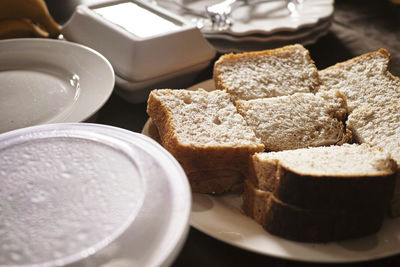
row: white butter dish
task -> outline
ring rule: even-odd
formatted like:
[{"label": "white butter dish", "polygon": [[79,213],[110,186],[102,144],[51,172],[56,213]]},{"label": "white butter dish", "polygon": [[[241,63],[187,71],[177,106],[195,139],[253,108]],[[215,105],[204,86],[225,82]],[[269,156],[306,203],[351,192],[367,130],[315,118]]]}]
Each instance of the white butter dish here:
[{"label": "white butter dish", "polygon": [[108,0],[89,5],[79,5],[69,20],[63,27],[62,32],[66,39],[89,46],[103,54],[111,62],[117,75],[126,80],[133,82],[143,82],[163,76],[177,76],[187,73],[187,69],[198,65],[206,66],[215,58],[216,51],[203,36],[199,29],[187,22],[183,18],[155,5],[140,0],[124,1],[112,1]]}]

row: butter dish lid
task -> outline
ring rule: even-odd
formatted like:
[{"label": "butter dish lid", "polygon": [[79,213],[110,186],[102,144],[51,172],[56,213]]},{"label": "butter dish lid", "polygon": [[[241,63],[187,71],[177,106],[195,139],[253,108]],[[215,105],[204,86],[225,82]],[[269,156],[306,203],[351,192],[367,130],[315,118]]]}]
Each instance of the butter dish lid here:
[{"label": "butter dish lid", "polygon": [[140,0],[123,1],[103,0],[92,4],[78,6],[68,21],[63,26],[62,33],[66,39],[89,46],[104,55],[112,64],[117,75],[126,80],[133,82],[147,81],[157,77],[183,71],[189,67],[213,60],[216,54],[216,50],[204,37],[198,28],[181,17],[151,2]]},{"label": "butter dish lid", "polygon": [[102,266],[167,266],[171,264],[182,247],[187,236],[191,199],[189,185],[185,174],[175,159],[156,142],[145,136],[115,127],[88,123],[58,123],[30,127],[0,134],[0,198],[5,200],[0,203],[0,238],[3,250],[9,252],[0,254],[0,266],[7,266]]}]

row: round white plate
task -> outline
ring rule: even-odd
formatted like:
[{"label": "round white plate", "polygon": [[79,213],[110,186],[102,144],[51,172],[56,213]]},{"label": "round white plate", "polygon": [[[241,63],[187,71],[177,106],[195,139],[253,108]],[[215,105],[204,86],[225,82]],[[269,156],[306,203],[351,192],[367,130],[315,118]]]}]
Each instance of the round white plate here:
[{"label": "round white plate", "polygon": [[[391,219],[387,218],[379,232],[374,235],[362,238],[338,242],[322,243],[304,243],[291,241],[274,236],[265,231],[262,227],[249,217],[244,214],[241,208],[242,200],[240,195],[233,194],[229,194],[221,196],[212,196],[204,194],[193,194],[193,200],[190,220],[190,224],[197,229],[217,239],[240,248],[265,255],[294,260],[313,262],[335,263],[354,262],[380,258],[400,253],[400,218]],[[215,89],[213,80],[208,80],[188,88],[188,90],[194,90],[201,88],[207,90],[211,90]],[[144,127],[142,133],[150,136],[154,136],[154,127],[149,119]]]},{"label": "round white plate", "polygon": [[[86,123],[59,123],[28,127],[0,134],[0,158],[5,162],[0,168],[1,174],[10,172],[17,177],[26,177],[19,182],[31,187],[27,192],[21,189],[3,193],[23,199],[30,199],[36,209],[24,211],[33,215],[42,215],[45,210],[48,214],[67,213],[72,209],[64,209],[63,205],[49,205],[63,199],[68,199],[67,203],[73,203],[76,196],[83,195],[84,201],[74,204],[84,210],[88,206],[81,203],[87,203],[103,212],[98,217],[102,220],[94,221],[74,220],[72,226],[67,222],[55,220],[55,224],[68,225],[63,229],[92,227],[86,231],[87,235],[83,240],[78,236],[69,236],[63,240],[81,240],[78,242],[60,243],[57,233],[64,231],[55,229],[49,229],[49,234],[40,235],[36,246],[48,252],[53,261],[42,264],[49,267],[53,266],[96,267],[170,266],[180,251],[188,234],[191,205],[191,194],[186,175],[179,164],[168,152],[152,139],[141,134],[110,126]],[[127,206],[116,203],[112,210],[105,208],[103,199],[132,199],[133,206],[130,216],[116,222],[122,222],[121,227],[117,227],[118,231],[105,230],[97,235],[98,228],[111,226],[102,222],[121,217],[119,210]],[[59,245],[59,253],[63,252],[64,257],[54,259],[57,255],[48,247],[47,236],[54,237]],[[127,181],[126,189],[118,191],[119,195],[107,188],[120,188],[121,181],[116,178],[129,174],[132,181]],[[48,184],[57,185],[55,179],[62,179],[64,187],[43,192],[42,188]],[[91,157],[75,160],[73,155],[90,154],[97,159],[96,163],[90,163]],[[72,190],[72,184],[79,188],[76,181],[85,182],[84,193]],[[35,222],[35,216],[26,216],[26,225],[38,226]],[[35,171],[38,182],[30,180],[31,176],[25,171],[30,168]],[[23,259],[32,260],[30,253],[21,253],[19,258],[11,259],[15,261]],[[6,229],[10,225],[0,218],[0,225]],[[5,186],[16,186],[11,181],[6,179]],[[65,258],[67,251],[79,252]],[[86,215],[91,213],[80,209],[77,213]],[[92,245],[88,240],[103,240]],[[64,156],[70,160],[63,161],[65,149],[69,152]],[[53,207],[51,212],[47,212],[46,205]],[[5,211],[14,211],[5,204]],[[18,200],[14,198],[15,203],[26,203]],[[87,149],[81,154],[78,149]],[[29,237],[20,234],[21,239]],[[48,171],[50,163],[55,163]],[[27,205],[19,207],[21,211]],[[110,154],[116,157],[107,158]],[[132,183],[139,185],[131,187]],[[19,217],[13,214],[17,221]],[[110,185],[104,187],[105,182]],[[44,175],[49,171],[50,175]]]},{"label": "round white plate", "polygon": [[39,124],[62,122],[80,122],[88,119],[100,109],[112,93],[115,80],[113,68],[106,58],[96,51],[85,46],[66,41],[47,39],[13,39],[0,41],[0,133],[16,129]]},{"label": "round white plate", "polygon": [[196,24],[203,23],[202,33],[209,33],[224,32],[237,36],[253,34],[270,34],[277,31],[288,30],[294,31],[304,27],[309,27],[332,15],[334,11],[334,0],[303,0],[302,4],[298,7],[297,13],[291,15],[287,8],[285,0],[267,1],[261,3],[253,6],[243,6],[236,9],[231,13],[234,20],[234,24],[230,29],[222,31],[213,29],[209,25],[208,21],[192,15],[185,11],[172,1],[178,1],[187,8],[195,10],[198,12],[204,12],[205,6],[221,1],[219,0],[158,0],[157,3],[163,7],[181,15]]}]

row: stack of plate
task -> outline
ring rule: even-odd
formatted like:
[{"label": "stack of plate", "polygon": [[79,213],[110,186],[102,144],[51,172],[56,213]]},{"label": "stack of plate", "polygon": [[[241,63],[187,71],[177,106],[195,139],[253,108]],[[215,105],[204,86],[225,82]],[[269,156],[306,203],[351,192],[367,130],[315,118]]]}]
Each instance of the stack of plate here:
[{"label": "stack of plate", "polygon": [[[205,6],[221,1],[222,0],[159,0],[158,3],[165,8],[177,13],[193,23],[201,27],[203,34],[220,53],[250,51],[274,48],[293,43],[300,43],[304,45],[312,44],[319,38],[327,33],[332,22],[334,10],[334,0],[301,0],[295,9],[288,7],[287,0],[260,1],[256,0],[250,1],[251,5],[243,5],[234,9],[232,13],[233,25],[228,29],[220,30],[212,26],[209,20],[193,14],[204,12]],[[172,1],[181,1],[178,5]],[[187,10],[193,10],[196,12],[191,12]],[[258,5],[253,3],[258,1]]]}]

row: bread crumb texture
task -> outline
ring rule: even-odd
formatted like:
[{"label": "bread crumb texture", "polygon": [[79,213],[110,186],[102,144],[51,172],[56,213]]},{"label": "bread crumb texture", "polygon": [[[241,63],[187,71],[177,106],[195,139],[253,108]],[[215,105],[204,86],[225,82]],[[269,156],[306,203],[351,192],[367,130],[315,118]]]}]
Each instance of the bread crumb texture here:
[{"label": "bread crumb texture", "polygon": [[346,95],[350,112],[359,107],[365,105],[384,105],[400,97],[400,78],[392,76],[388,70],[390,63],[390,53],[384,49],[380,50],[366,54],[360,56],[344,62],[335,65],[319,72],[322,83],[327,88],[334,90],[339,90]]},{"label": "bread crumb texture", "polygon": [[384,106],[373,105],[369,106],[364,105],[354,110],[350,115],[347,122],[348,127],[351,129],[357,141],[361,143],[366,143],[380,147],[389,152],[396,161],[400,164],[400,103],[396,100],[389,102]]},{"label": "bread crumb texture", "polygon": [[261,139],[267,149],[271,151],[277,151],[315,146],[337,144],[345,135],[343,122],[346,112],[346,107],[344,98],[334,93],[321,92],[315,95],[310,93],[295,93],[294,95],[250,100],[246,101],[240,100],[236,102],[238,110],[255,132],[257,137]]},{"label": "bread crumb texture", "polygon": [[320,82],[317,69],[310,57],[308,51],[302,45],[293,45],[277,49],[258,52],[250,52],[238,54],[230,54],[221,56],[214,66],[214,77],[217,89],[224,89],[230,93],[235,100],[240,99],[247,100],[266,97],[272,97],[293,94],[297,92],[314,92],[318,89]]},{"label": "bread crumb texture", "polygon": [[175,131],[175,135],[181,145],[205,147],[211,146],[232,147],[243,147],[260,144],[260,140],[255,135],[253,131],[247,125],[243,117],[237,111],[229,96],[226,92],[219,90],[208,92],[202,89],[194,91],[162,89],[152,91],[153,96],[159,99],[163,106],[168,110],[171,115],[171,122]]},{"label": "bread crumb texture", "polygon": [[341,146],[334,146],[307,148],[277,152],[263,153],[256,153],[254,156],[258,162],[277,162],[293,172],[301,175],[342,177],[354,177],[387,175],[394,172],[395,165],[389,154],[377,147],[366,144],[344,144]]}]

